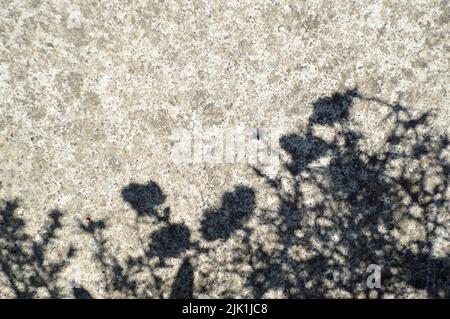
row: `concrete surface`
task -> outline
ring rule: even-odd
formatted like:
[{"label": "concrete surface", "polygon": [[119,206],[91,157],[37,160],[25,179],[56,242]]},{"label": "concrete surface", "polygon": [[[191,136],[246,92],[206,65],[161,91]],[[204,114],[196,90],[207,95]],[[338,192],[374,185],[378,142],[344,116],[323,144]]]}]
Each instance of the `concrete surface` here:
[{"label": "concrete surface", "polygon": [[[358,156],[360,162],[369,161],[367,154],[384,154],[394,122],[386,119],[393,104],[400,103],[411,114],[400,120],[416,119],[428,112],[434,113],[420,128],[424,148],[437,138],[449,134],[449,1],[91,1],[2,1],[0,5],[0,197],[3,209],[1,246],[0,297],[92,297],[96,298],[241,297],[448,297],[448,258],[449,232],[448,145],[432,154],[435,160],[424,158],[413,163],[393,160],[390,170],[425,168],[422,174],[442,187],[435,193],[427,185],[421,196],[431,196],[426,207],[413,194],[423,181],[412,178],[406,192],[389,193],[390,208],[367,210],[363,203],[348,200],[349,194],[365,197],[353,183],[360,171],[343,170],[341,175],[320,175],[326,191],[310,181],[304,167],[334,167],[332,153],[313,155],[298,167],[286,165],[300,153],[313,154],[320,148],[335,145],[334,154]],[[290,152],[290,140],[273,151],[280,156],[279,170],[257,172],[258,164],[243,161],[208,163],[201,159],[181,161],[172,155],[183,128],[189,132],[200,126],[221,132],[229,128],[265,128],[279,135],[300,134],[308,146]],[[395,279],[402,270],[380,265],[391,280],[380,290],[366,288],[366,266],[374,262],[370,257],[393,251],[426,254],[425,264]],[[335,104],[352,103],[347,115],[339,113],[329,124],[313,119],[314,112],[337,93]],[[393,227],[378,231],[386,225],[375,217],[368,228],[356,222],[348,229],[357,216],[344,215],[360,208],[373,214],[394,214]],[[368,233],[358,249],[370,251],[369,257],[347,245],[339,248],[340,237],[353,236],[356,228],[359,235]],[[302,199],[298,202],[279,195],[294,191],[296,181],[301,181]],[[358,151],[336,132],[359,133]],[[368,179],[392,183],[398,175],[370,173]],[[266,181],[280,176],[285,190],[274,188]],[[375,97],[386,102],[358,98],[346,93],[355,88],[364,97]],[[382,239],[394,241],[371,250],[370,242]],[[443,266],[438,275],[430,269],[433,259]],[[338,190],[329,186],[333,178],[344,181]],[[420,138],[407,136],[405,150]],[[283,232],[291,234],[289,239],[281,240]],[[433,227],[428,214],[440,225]],[[312,228],[318,232],[306,238]]]}]

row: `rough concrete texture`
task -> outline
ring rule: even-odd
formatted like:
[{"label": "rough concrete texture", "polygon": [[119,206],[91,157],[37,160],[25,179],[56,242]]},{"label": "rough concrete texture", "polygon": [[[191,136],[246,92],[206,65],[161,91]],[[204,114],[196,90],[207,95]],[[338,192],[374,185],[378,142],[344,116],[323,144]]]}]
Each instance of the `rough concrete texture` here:
[{"label": "rough concrete texture", "polygon": [[[0,197],[2,201],[0,221],[0,297],[80,298],[259,297],[269,298],[338,297],[449,297],[449,176],[450,172],[449,125],[449,1],[94,1],[3,0],[0,5]],[[205,128],[265,128],[270,132],[281,130],[273,155],[280,158],[279,171],[267,169],[247,158],[229,163],[173,160],[172,152],[180,137],[175,131],[201,125]],[[369,289],[366,282],[369,264],[381,266],[381,288]]]}]

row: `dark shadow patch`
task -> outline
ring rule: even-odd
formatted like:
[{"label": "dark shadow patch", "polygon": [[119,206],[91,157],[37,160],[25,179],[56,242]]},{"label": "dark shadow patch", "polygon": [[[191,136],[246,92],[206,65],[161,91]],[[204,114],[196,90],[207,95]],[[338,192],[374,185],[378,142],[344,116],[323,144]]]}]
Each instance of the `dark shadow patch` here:
[{"label": "dark shadow patch", "polygon": [[359,92],[355,89],[347,91],[343,93],[335,92],[332,96],[328,97],[324,97],[319,99],[313,103],[314,111],[310,118],[310,124],[331,125],[338,123],[342,123],[347,121],[349,116],[349,111],[351,107],[352,103],[352,99],[359,96]]},{"label": "dark shadow patch", "polygon": [[190,237],[190,232],[188,228],[184,225],[175,223],[163,227],[151,235],[149,245],[149,257],[157,256],[161,258],[162,260],[169,257],[178,257],[181,253],[185,251],[191,246]]},{"label": "dark shadow patch", "polygon": [[178,272],[172,285],[171,290],[170,299],[193,299],[194,279],[194,270],[189,259],[190,258],[185,258]]},{"label": "dark shadow patch", "polygon": [[93,299],[93,298],[89,292],[85,289],[82,287],[73,287],[72,289],[73,295],[75,299]]},{"label": "dark shadow patch", "polygon": [[325,141],[310,134],[303,136],[296,134],[291,134],[280,137],[280,146],[291,155],[292,162],[286,164],[286,168],[294,175],[297,175],[303,171],[308,165],[322,156],[329,150],[329,145]]},{"label": "dark shadow patch", "polygon": [[244,186],[237,186],[233,192],[228,192],[223,195],[221,207],[219,209],[215,210],[206,211],[201,222],[201,231],[203,238],[209,241],[220,239],[226,239],[230,237],[232,233],[239,229],[243,228],[245,223],[251,215],[255,207],[255,192],[251,188]]},{"label": "dark shadow patch", "polygon": [[164,203],[166,197],[163,193],[160,187],[154,182],[150,181],[149,183],[145,184],[141,184],[133,183],[129,185],[122,190],[122,195],[123,199],[129,203],[132,207],[140,216],[145,215],[156,215],[156,207]]}]

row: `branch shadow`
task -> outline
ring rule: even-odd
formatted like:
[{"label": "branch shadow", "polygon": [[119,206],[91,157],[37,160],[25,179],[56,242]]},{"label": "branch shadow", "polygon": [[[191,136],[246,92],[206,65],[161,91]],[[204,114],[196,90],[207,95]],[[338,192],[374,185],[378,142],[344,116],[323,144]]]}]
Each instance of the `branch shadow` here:
[{"label": "branch shadow", "polygon": [[[224,245],[233,255],[226,265],[213,260],[215,272],[231,269],[242,279],[253,298],[267,298],[275,291],[288,298],[376,298],[424,295],[433,298],[450,298],[450,260],[447,253],[438,252],[437,238],[448,242],[450,199],[450,142],[448,136],[435,134],[432,124],[435,114],[431,112],[416,115],[400,103],[390,104],[378,98],[365,96],[355,88],[320,98],[312,104],[313,110],[304,132],[294,132],[281,136],[278,143],[288,157],[277,176],[269,176],[256,166],[252,168],[253,172],[275,196],[276,204],[264,209],[257,208],[255,188],[239,185],[221,195],[219,206],[203,210],[199,228],[200,241],[193,241],[191,229],[184,224],[173,222],[170,207],[165,206],[167,196],[156,182],[150,181],[145,184],[131,183],[121,190],[122,199],[130,205],[135,217],[133,225],[138,236],[140,254],[120,256],[110,251],[105,231],[109,224],[106,219],[79,221],[79,228],[95,242],[95,262],[101,267],[106,295],[130,298],[193,298],[200,293],[208,295],[214,287],[196,288],[196,278],[203,265],[196,268],[201,257],[209,257]],[[33,298],[41,296],[52,298],[64,298],[64,289],[58,283],[71,258],[76,255],[72,245],[60,260],[54,261],[47,257],[49,248],[62,227],[60,211],[54,210],[48,213],[49,222],[38,239],[31,238],[25,231],[25,220],[17,215],[18,201],[6,201],[0,212],[0,273],[16,298]],[[389,110],[383,121],[392,124],[381,145],[374,149],[363,147],[366,137],[351,120],[352,109],[356,100],[381,104]],[[381,285],[372,290],[368,285],[369,265],[381,266]],[[90,299],[93,295],[82,286],[71,287],[74,298]],[[145,225],[152,226],[153,231],[140,238],[140,228]],[[331,139],[320,136],[320,127],[332,130]],[[173,272],[173,278],[163,279],[159,274],[160,270]],[[257,236],[258,227],[270,226],[262,237]],[[168,259],[178,259],[180,266],[175,268]],[[222,297],[233,297],[231,290],[225,290]]]},{"label": "branch shadow", "polygon": [[58,280],[71,259],[75,254],[75,249],[71,246],[62,258],[56,261],[49,260],[47,253],[49,248],[49,244],[58,237],[57,233],[63,226],[61,223],[62,212],[55,210],[48,213],[49,222],[38,239],[31,238],[25,231],[26,221],[18,216],[16,211],[19,206],[17,200],[7,201],[0,212],[0,272],[6,280],[8,286],[14,294],[16,298],[27,299],[39,297],[50,298],[59,298],[63,296],[63,287],[58,285]]},{"label": "branch shadow", "polygon": [[[139,245],[143,253],[137,257],[126,256],[126,263],[120,262],[118,258],[107,249],[107,242],[103,233],[107,225],[106,220],[91,220],[87,223],[80,223],[80,227],[93,238],[97,246],[96,253],[96,260],[100,265],[106,281],[105,289],[108,295],[118,293],[122,296],[136,298],[164,298],[163,289],[164,282],[157,274],[158,269],[169,268],[165,261],[169,258],[177,258],[185,256],[183,261],[173,280],[171,291],[169,298],[193,298],[194,270],[188,256],[185,254],[190,250],[194,256],[202,251],[199,245],[191,240],[191,232],[184,224],[170,222],[171,211],[169,207],[163,207],[166,197],[159,185],[151,180],[146,184],[139,184],[133,183],[123,188],[122,197],[134,210],[136,214],[134,226],[138,233],[141,225],[149,222],[158,228],[150,233],[147,238],[139,238]],[[150,280],[137,279],[142,274],[150,276]]]},{"label": "branch shadow", "polygon": [[[449,256],[439,257],[434,252],[434,242],[438,232],[448,232],[449,190],[449,137],[433,135],[430,124],[433,114],[427,113],[415,116],[405,107],[399,104],[391,105],[378,98],[367,97],[354,89],[321,98],[313,103],[313,110],[305,134],[293,133],[282,136],[279,141],[281,147],[291,158],[282,167],[289,175],[267,176],[257,167],[253,167],[254,172],[276,195],[279,207],[261,212],[255,217],[260,225],[271,224],[276,228],[269,240],[278,243],[278,249],[265,249],[263,243],[250,240],[244,245],[252,270],[246,281],[254,297],[259,298],[274,290],[282,291],[283,296],[291,298],[369,297],[407,296],[415,291],[425,291],[427,296],[433,298],[450,296],[449,279]],[[393,126],[379,151],[370,152],[361,146],[364,136],[357,131],[350,119],[350,112],[355,99],[381,103],[391,111],[383,121],[393,121]],[[208,241],[229,238],[228,229],[244,229],[249,240],[253,230],[245,224],[248,219],[227,221],[222,208],[216,211],[205,211],[202,223],[203,238]],[[373,263],[382,267],[382,286],[373,290],[369,289],[366,281],[369,275],[366,268]],[[317,126],[326,126],[334,129],[334,139],[326,141],[314,132]],[[420,228],[420,238],[403,242],[407,227]],[[320,199],[311,204],[311,194],[304,191],[304,185],[313,185]],[[326,165],[312,165],[325,156],[330,160]],[[290,188],[283,187],[283,179],[290,184]],[[237,227],[225,227],[236,223]]]}]

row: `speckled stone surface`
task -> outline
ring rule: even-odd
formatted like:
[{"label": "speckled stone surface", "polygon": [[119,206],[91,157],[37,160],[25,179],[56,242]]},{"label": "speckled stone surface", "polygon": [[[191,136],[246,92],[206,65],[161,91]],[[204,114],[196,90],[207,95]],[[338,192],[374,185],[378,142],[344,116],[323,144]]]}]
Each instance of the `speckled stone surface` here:
[{"label": "speckled stone surface", "polygon": [[[406,107],[414,119],[433,111],[425,128],[433,138],[450,134],[449,82],[449,1],[94,1],[2,1],[0,7],[0,197],[4,213],[13,212],[11,226],[4,216],[1,242],[0,297],[83,297],[105,298],[134,297],[162,298],[175,297],[180,289],[194,297],[376,297],[379,291],[366,289],[365,277],[348,289],[349,270],[364,274],[371,258],[359,265],[347,262],[352,250],[332,246],[331,239],[308,238],[308,248],[301,233],[310,227],[345,237],[346,222],[334,222],[332,206],[338,215],[346,212],[338,203],[349,199],[342,197],[327,200],[315,184],[303,183],[303,203],[293,210],[305,217],[300,225],[288,220],[287,233],[292,223],[300,242],[285,250],[277,229],[282,223],[262,221],[262,214],[286,205],[248,163],[179,163],[171,157],[176,129],[190,129],[196,120],[206,127],[282,128],[281,134],[306,134],[317,100],[355,88],[362,94]],[[397,205],[388,211],[396,216],[396,230],[388,229],[399,251],[422,249],[421,241],[431,255],[448,265],[449,202],[438,207],[440,227],[429,236],[430,221],[420,222],[400,217]],[[383,120],[390,111],[386,105],[356,98],[348,115],[349,125],[363,137],[358,142],[367,154],[378,153],[384,146],[393,121]],[[426,282],[395,281],[381,297],[448,297],[448,278],[431,278],[429,268],[411,270],[426,274]],[[448,166],[437,168],[425,160],[421,164],[443,188],[434,200],[448,201],[450,192],[445,182]],[[336,136],[336,126],[314,124],[313,136],[330,144]],[[324,266],[326,275],[317,277],[301,272],[301,262]],[[24,257],[13,262],[13,239],[27,233],[20,245]],[[216,232],[207,215],[224,214],[226,226]],[[324,216],[301,210],[323,201],[327,203]],[[280,176],[289,184],[285,162],[290,160],[288,152],[281,152]],[[390,200],[400,204],[414,201],[414,196],[406,193]],[[33,240],[46,247],[42,261],[33,249]],[[407,214],[428,214],[421,205],[408,207]],[[48,225],[56,225],[53,239],[46,243]],[[48,214],[54,209],[62,213],[54,224]],[[48,270],[48,264],[64,260],[56,272]],[[450,151],[446,146],[438,158],[448,162]],[[326,157],[318,159],[314,165],[330,165]],[[11,283],[13,272],[24,278]],[[238,209],[226,203],[238,199]],[[242,208],[249,216],[235,215]],[[127,277],[126,285],[114,279]],[[28,278],[35,271],[40,279]],[[16,199],[17,208],[7,208]],[[332,264],[321,259],[338,261]]]}]

